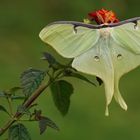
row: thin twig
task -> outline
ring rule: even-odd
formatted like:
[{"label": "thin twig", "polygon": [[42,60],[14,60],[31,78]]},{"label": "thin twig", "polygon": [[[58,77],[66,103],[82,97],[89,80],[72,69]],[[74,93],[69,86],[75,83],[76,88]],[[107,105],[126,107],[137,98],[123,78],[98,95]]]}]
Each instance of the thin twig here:
[{"label": "thin twig", "polygon": [[[53,79],[52,81],[52,79],[47,82],[49,83],[40,86],[33,94],[23,105],[25,109],[29,108],[32,104],[41,94],[44,90],[48,87],[61,75],[62,71],[56,75]],[[16,112],[13,118],[8,121],[0,130],[0,136],[4,134],[10,127],[10,126],[21,118],[24,114],[20,112]]]},{"label": "thin twig", "polygon": [[11,102],[11,98],[7,97],[8,104],[9,106],[10,116],[14,117],[13,116],[13,110]]}]

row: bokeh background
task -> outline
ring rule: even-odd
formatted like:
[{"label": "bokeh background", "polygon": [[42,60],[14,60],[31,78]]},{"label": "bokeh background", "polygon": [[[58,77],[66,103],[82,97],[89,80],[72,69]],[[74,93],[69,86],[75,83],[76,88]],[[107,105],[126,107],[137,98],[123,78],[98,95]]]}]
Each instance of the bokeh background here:
[{"label": "bokeh background", "polygon": [[[38,36],[41,29],[46,25],[51,22],[59,20],[69,20],[82,21],[86,17],[88,12],[103,8],[110,9],[116,12],[120,20],[140,16],[140,0],[11,0],[0,0],[0,89],[3,90],[19,84],[19,77],[22,71],[30,67],[37,68],[46,68],[47,63],[41,60],[42,52],[48,51],[55,55],[59,60],[66,61],[59,56],[55,51],[41,41]],[[94,87],[80,80],[69,78],[67,80],[74,84],[75,90],[71,100],[71,104],[69,112],[66,117],[62,117],[55,107],[52,100],[49,89],[37,100],[40,102],[40,108],[44,109],[44,114],[54,120],[60,128],[60,132],[56,132],[49,127],[47,132],[40,137],[37,124],[25,123],[31,133],[32,140],[78,140],[76,139],[85,140],[140,140],[140,85],[139,87],[140,79],[139,77],[140,73],[140,69],[138,68],[121,78],[120,88],[124,98],[128,105],[128,111],[126,112],[121,109],[113,99],[113,101],[110,106],[110,117],[104,117],[105,103],[104,87]],[[7,116],[0,112],[0,125],[2,125]],[[6,134],[0,138],[0,140],[5,140]],[[4,103],[0,98],[0,104],[6,104]]]}]

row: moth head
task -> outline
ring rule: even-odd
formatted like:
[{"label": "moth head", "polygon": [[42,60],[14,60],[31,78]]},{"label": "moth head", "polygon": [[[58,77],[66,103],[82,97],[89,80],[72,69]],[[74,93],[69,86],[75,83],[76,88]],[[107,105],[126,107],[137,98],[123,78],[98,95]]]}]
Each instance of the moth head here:
[{"label": "moth head", "polygon": [[115,23],[119,22],[118,18],[117,18],[115,13],[112,11],[107,10],[103,9],[95,11],[89,13],[88,16],[90,17],[88,17],[90,21],[94,21],[98,24],[100,25],[101,24],[106,24]]}]

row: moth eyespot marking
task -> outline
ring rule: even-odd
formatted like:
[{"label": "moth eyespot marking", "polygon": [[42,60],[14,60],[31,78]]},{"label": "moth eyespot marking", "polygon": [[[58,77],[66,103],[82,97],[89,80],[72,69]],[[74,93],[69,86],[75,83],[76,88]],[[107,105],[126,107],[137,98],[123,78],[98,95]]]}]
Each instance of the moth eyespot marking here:
[{"label": "moth eyespot marking", "polygon": [[99,56],[94,56],[94,60],[97,62],[101,60],[100,59]]},{"label": "moth eyespot marking", "polygon": [[121,60],[123,58],[122,54],[118,54],[117,57],[118,60]]}]

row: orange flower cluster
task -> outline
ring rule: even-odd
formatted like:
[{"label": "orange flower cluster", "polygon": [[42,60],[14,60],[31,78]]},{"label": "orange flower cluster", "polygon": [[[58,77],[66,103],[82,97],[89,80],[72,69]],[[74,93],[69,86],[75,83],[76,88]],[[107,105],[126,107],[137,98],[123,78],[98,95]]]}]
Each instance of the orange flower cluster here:
[{"label": "orange flower cluster", "polygon": [[89,14],[89,18],[92,22],[93,20],[96,21],[97,24],[115,23],[119,22],[119,21],[116,16],[114,12],[108,10],[102,9],[94,12],[89,13],[88,16]]}]

